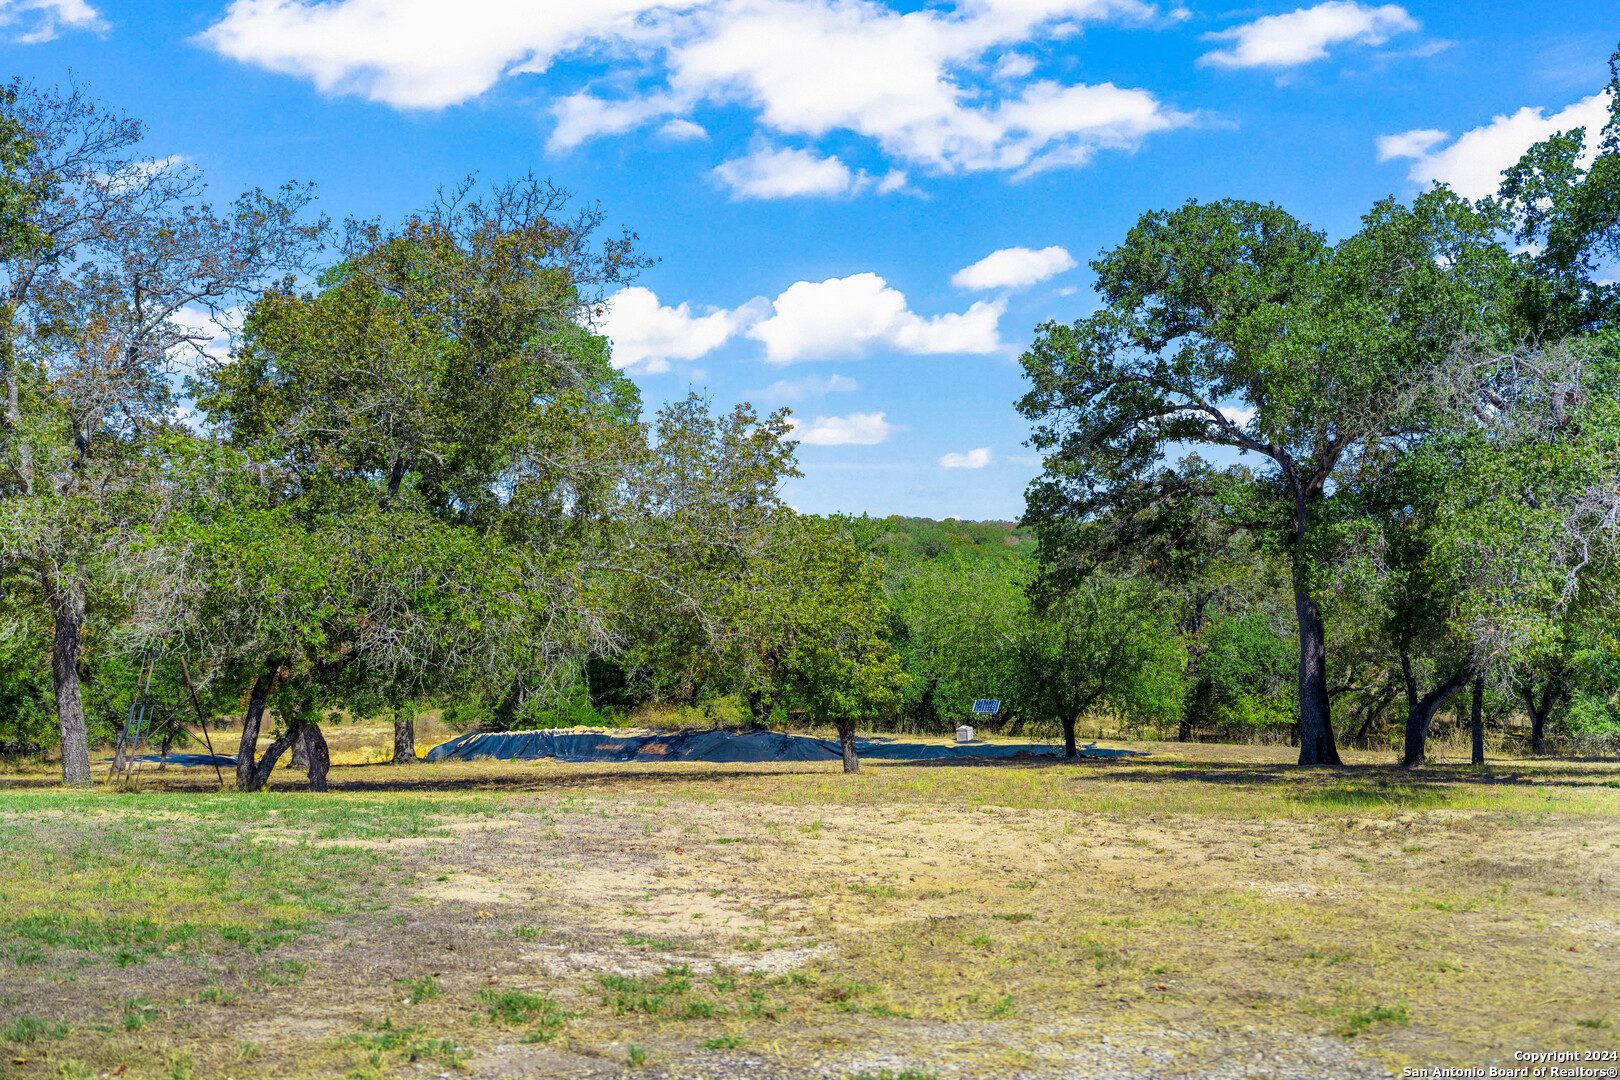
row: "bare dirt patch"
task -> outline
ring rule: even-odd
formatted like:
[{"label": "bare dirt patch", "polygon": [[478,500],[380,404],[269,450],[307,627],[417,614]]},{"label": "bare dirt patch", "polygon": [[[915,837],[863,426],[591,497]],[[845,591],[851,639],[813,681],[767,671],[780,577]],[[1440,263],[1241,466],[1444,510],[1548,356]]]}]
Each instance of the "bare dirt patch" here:
[{"label": "bare dirt patch", "polygon": [[[560,765],[552,762],[334,768],[332,796],[188,794],[188,769],[169,773],[170,793],[131,798],[0,792],[0,902],[16,912],[0,945],[0,1029],[29,1017],[58,1028],[3,1045],[11,1075],[177,1076],[517,1076],[840,1077],[915,1069],[942,1077],[1385,1076],[1414,1065],[1508,1065],[1516,1050],[1615,1050],[1620,1013],[1620,770],[1603,763],[1505,763],[1486,770],[1293,769],[1284,748],[1155,747],[1154,758],[1079,763],[873,764],[849,778],[829,766]],[[161,939],[121,964],[118,942],[39,929],[53,886],[75,911],[164,875],[179,882],[145,917]],[[98,864],[96,839],[131,811],[164,823],[114,871]],[[264,933],[210,931],[232,910]],[[295,929],[274,938],[273,911]]]}]

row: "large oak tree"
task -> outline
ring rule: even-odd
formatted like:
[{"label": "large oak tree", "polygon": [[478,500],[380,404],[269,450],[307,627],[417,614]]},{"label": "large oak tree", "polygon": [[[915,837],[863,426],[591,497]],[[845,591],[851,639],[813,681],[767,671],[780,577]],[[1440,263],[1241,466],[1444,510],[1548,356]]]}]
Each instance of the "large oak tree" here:
[{"label": "large oak tree", "polygon": [[[1314,542],[1323,504],[1366,454],[1387,443],[1419,435],[1431,426],[1435,387],[1451,382],[1446,369],[1454,344],[1488,312],[1507,257],[1495,240],[1496,220],[1440,189],[1408,206],[1382,201],[1367,214],[1359,231],[1335,245],[1275,206],[1229,200],[1143,215],[1120,245],[1093,263],[1103,307],[1071,325],[1044,324],[1022,362],[1033,387],[1018,408],[1038,425],[1032,442],[1046,453],[1044,474],[1030,486],[1027,522],[1037,525],[1092,519],[1133,503],[1144,484],[1164,485],[1166,450],[1185,444],[1221,445],[1259,459],[1250,526],[1277,539],[1290,561],[1299,638],[1300,764],[1339,763],[1330,721],[1325,628],[1318,600],[1321,566]],[[1208,484],[1181,483],[1186,498],[1202,497]]]}]

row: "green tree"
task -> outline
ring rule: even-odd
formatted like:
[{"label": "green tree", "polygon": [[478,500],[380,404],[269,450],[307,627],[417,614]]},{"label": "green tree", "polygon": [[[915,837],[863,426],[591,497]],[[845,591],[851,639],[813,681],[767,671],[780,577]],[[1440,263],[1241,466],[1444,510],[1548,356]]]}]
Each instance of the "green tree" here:
[{"label": "green tree", "polygon": [[967,716],[975,698],[999,698],[1003,709],[997,719],[1007,730],[1016,731],[1031,718],[1036,703],[1027,698],[1032,686],[1024,667],[1034,618],[1026,590],[1032,578],[1031,560],[987,559],[958,554],[931,559],[906,568],[892,587],[894,611],[901,627],[899,648],[923,709],[941,712],[953,726]]},{"label": "green tree", "polygon": [[[220,521],[216,589],[243,579],[238,558],[284,560],[260,616],[246,621],[218,606],[236,625],[207,639],[223,643],[215,671],[251,683],[241,759],[249,767],[264,706],[274,692],[284,721],[318,737],[314,716],[337,702],[395,712],[397,759],[414,760],[409,717],[413,701],[452,689],[497,701],[510,713],[567,695],[584,654],[609,643],[600,568],[625,526],[629,471],[645,450],[635,388],[610,366],[606,340],[586,330],[600,292],[640,266],[629,236],[595,245],[599,213],[565,214],[566,195],[530,178],[481,194],[464,187],[392,231],[351,222],[340,261],[307,293],[285,285],[254,305],[233,362],[209,364],[190,384],[200,407],[263,477],[246,504],[289,541],[282,549],[254,552],[258,522],[244,530]],[[241,783],[254,787],[268,770],[262,761]]]},{"label": "green tree", "polygon": [[998,697],[1011,724],[1029,721],[1055,723],[1063,732],[1066,756],[1077,756],[1077,720],[1096,708],[1108,708],[1128,721],[1172,720],[1179,712],[1185,653],[1163,594],[1146,579],[1128,579],[1097,573],[1070,585],[1038,606],[1031,599],[1035,568],[1029,562],[939,561],[913,573],[900,594],[899,606],[915,652],[918,677],[931,679],[945,705],[961,716],[975,697]]},{"label": "green tree", "polygon": [[622,660],[630,675],[654,697],[695,702],[736,691],[749,701],[757,722],[771,715],[772,664],[782,642],[770,636],[753,577],[780,558],[777,547],[793,536],[794,513],[777,495],[781,480],[798,475],[785,410],[761,418],[746,404],[716,416],[705,398],[694,393],[658,411],[650,445],[630,462],[629,501],[620,524],[619,553],[613,565],[614,629],[625,645]]},{"label": "green tree", "polygon": [[908,677],[888,639],[889,611],[882,585],[881,567],[834,524],[811,516],[779,516],[772,558],[755,563],[745,585],[760,641],[767,643],[762,675],[790,701],[805,709],[814,721],[836,725],[846,774],[859,769],[855,738],[858,725],[891,718],[900,710]]},{"label": "green tree", "polygon": [[[1583,127],[1557,134],[1532,146],[1506,173],[1497,198],[1510,217],[1523,250],[1518,259],[1530,271],[1521,278],[1515,301],[1515,313],[1525,329],[1544,341],[1612,325],[1620,309],[1620,282],[1612,281],[1611,260],[1620,253],[1620,52],[1619,48],[1610,59],[1609,121],[1590,145]],[[1595,153],[1589,165],[1580,163],[1590,146]]]},{"label": "green tree", "polygon": [[222,213],[200,204],[201,177],[188,166],[139,158],[140,125],[83,97],[17,87],[0,102],[0,122],[26,136],[11,147],[13,177],[26,188],[26,241],[0,248],[0,360],[6,385],[0,458],[0,567],[49,612],[53,625],[51,666],[65,783],[90,783],[88,736],[79,670],[87,618],[99,604],[118,606],[147,567],[133,557],[143,533],[160,523],[169,503],[160,479],[164,432],[175,423],[168,376],[177,354],[213,337],[193,326],[197,309],[216,314],[254,294],[273,274],[298,270],[324,223],[301,220],[309,190],[291,185],[273,196],[249,191]]},{"label": "green tree", "polygon": [[[1467,406],[1436,410],[1430,431],[1366,463],[1365,477],[1339,500],[1334,528],[1340,538],[1339,561],[1353,588],[1378,598],[1385,640],[1396,658],[1408,704],[1403,762],[1411,767],[1424,762],[1424,741],[1436,710],[1480,676],[1494,671],[1501,689],[1524,682],[1562,682],[1571,622],[1584,608],[1605,608],[1615,564],[1620,418],[1613,395],[1601,391],[1593,343],[1573,340],[1545,348],[1523,347],[1495,351],[1465,342],[1460,350],[1477,385],[1458,392]],[[1539,728],[1557,694],[1525,697]]]},{"label": "green tree", "polygon": [[[413,699],[509,678],[519,658],[512,645],[528,631],[533,613],[521,584],[519,557],[497,537],[378,503],[384,488],[355,482],[325,490],[318,509],[286,494],[284,477],[229,446],[213,443],[176,452],[175,486],[183,500],[155,542],[173,562],[172,586],[146,615],[149,625],[180,628],[165,644],[200,658],[205,690],[235,698],[246,690],[248,703],[237,767],[237,784],[248,791],[264,786],[281,753],[302,747],[312,754],[310,782],[321,790],[322,717],[342,709],[363,714],[406,708]],[[267,707],[283,722],[281,736],[257,761],[254,751]]]},{"label": "green tree", "polygon": [[1297,648],[1287,635],[1280,634],[1265,611],[1253,610],[1245,614],[1213,618],[1202,636],[1200,662],[1195,676],[1188,679],[1187,710],[1195,715],[1195,722],[1207,724],[1286,724],[1295,721],[1292,679],[1297,663]]},{"label": "green tree", "polygon": [[1145,580],[1126,580],[1097,575],[1044,604],[1023,645],[1021,660],[1031,712],[1041,718],[1056,720],[1062,729],[1066,757],[1077,756],[1076,726],[1079,719],[1095,708],[1107,707],[1126,720],[1167,721],[1176,719],[1181,709],[1183,672],[1186,654],[1161,593]]},{"label": "green tree", "polygon": [[1573,685],[1568,692],[1568,704],[1562,719],[1570,735],[1604,740],[1611,748],[1620,736],[1620,645],[1606,627],[1582,627],[1584,632],[1574,638],[1569,654]]},{"label": "green tree", "polygon": [[802,710],[816,723],[832,723],[839,731],[846,771],[859,771],[854,737],[858,725],[892,718],[899,710],[907,678],[887,637],[890,621],[871,519],[824,519],[798,514],[782,503],[776,489],[783,478],[797,475],[785,410],[762,419],[747,404],[715,417],[705,399],[694,394],[659,411],[653,444],[634,473],[637,511],[626,523],[626,543],[616,566],[616,610],[626,637],[625,663],[639,679],[658,682],[657,693],[689,700],[732,692],[747,701],[756,721],[766,720],[777,706]]},{"label": "green tree", "polygon": [[1462,566],[1444,564],[1442,532],[1447,528],[1444,489],[1461,479],[1452,472],[1459,464],[1445,449],[1450,439],[1435,438],[1412,450],[1387,457],[1376,475],[1346,494],[1335,511],[1353,514],[1344,531],[1357,555],[1340,551],[1338,562],[1357,568],[1350,573],[1375,600],[1381,639],[1397,662],[1398,680],[1407,702],[1402,763],[1409,767],[1423,764],[1426,738],[1436,712],[1473,681],[1487,662],[1480,642],[1452,617],[1474,583]]},{"label": "green tree", "polygon": [[1100,569],[1125,577],[1143,577],[1161,585],[1162,599],[1173,606],[1175,624],[1186,645],[1187,661],[1184,677],[1190,700],[1181,713],[1178,738],[1190,742],[1197,724],[1214,721],[1208,683],[1200,691],[1201,667],[1212,640],[1210,632],[1219,618],[1276,610],[1289,604],[1286,568],[1280,566],[1274,546],[1252,531],[1254,479],[1247,469],[1217,470],[1193,454],[1146,481],[1122,488],[1120,501],[1101,514],[1082,520],[1044,520],[1039,531],[1041,574],[1036,586],[1041,595],[1057,595]]},{"label": "green tree", "polygon": [[[1275,539],[1290,563],[1299,635],[1300,764],[1338,762],[1329,712],[1325,631],[1318,598],[1323,572],[1312,543],[1323,503],[1348,479],[1349,467],[1376,445],[1426,429],[1433,387],[1452,381],[1447,363],[1457,339],[1488,313],[1508,257],[1495,240],[1496,219],[1442,190],[1421,197],[1410,207],[1382,201],[1365,216],[1361,230],[1335,246],[1276,207],[1227,200],[1143,215],[1122,244],[1093,263],[1104,307],[1074,325],[1044,324],[1022,363],[1033,386],[1018,408],[1038,425],[1032,442],[1046,453],[1045,472],[1030,488],[1027,522],[1083,521],[1126,505],[1170,445],[1186,443],[1226,446],[1259,457],[1267,467],[1252,486],[1256,530]],[[1185,498],[1207,489],[1188,483]]]}]

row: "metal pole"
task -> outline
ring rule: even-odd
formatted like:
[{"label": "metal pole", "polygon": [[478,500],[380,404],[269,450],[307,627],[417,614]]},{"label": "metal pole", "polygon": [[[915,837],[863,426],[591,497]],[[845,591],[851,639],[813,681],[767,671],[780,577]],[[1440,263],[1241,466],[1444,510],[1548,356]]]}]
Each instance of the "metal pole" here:
[{"label": "metal pole", "polygon": [[150,698],[157,664],[157,654],[150,650],[146,653],[144,670],[145,682],[144,689],[141,693],[140,711],[131,749],[132,760],[125,775],[124,791],[138,791],[138,777],[144,763],[142,756],[134,756],[142,741],[146,741],[150,750],[150,733],[152,709]]},{"label": "metal pole", "polygon": [[199,717],[199,723],[208,749],[215,768],[220,788],[223,790],[224,784],[221,770],[209,736],[205,718],[193,684],[190,678],[188,666],[185,658],[182,653],[180,660],[185,681],[196,711]]}]

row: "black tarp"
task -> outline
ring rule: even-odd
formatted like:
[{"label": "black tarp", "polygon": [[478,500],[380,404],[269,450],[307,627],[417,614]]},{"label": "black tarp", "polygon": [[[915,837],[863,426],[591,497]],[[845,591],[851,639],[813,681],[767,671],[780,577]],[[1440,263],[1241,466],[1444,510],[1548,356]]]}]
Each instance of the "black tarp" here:
[{"label": "black tarp", "polygon": [[[716,762],[833,761],[842,757],[838,742],[771,731],[735,733],[717,730],[626,734],[539,730],[514,732],[470,733],[434,747],[426,755],[426,761],[488,757],[502,760],[551,758],[569,762],[604,761],[701,761]],[[882,738],[856,741],[858,756],[876,760],[918,760],[944,758],[1059,756],[1062,749],[1044,744],[924,744]],[[1087,746],[1079,749],[1082,757],[1116,757],[1136,755],[1142,752]]]},{"label": "black tarp", "polygon": [[[236,755],[210,755],[203,753],[193,753],[171,752],[167,757],[168,764],[182,767],[217,766],[234,768],[236,763]],[[161,756],[156,754],[139,755],[138,761],[156,763],[162,761]],[[112,762],[114,758],[104,758],[104,762]]]}]

